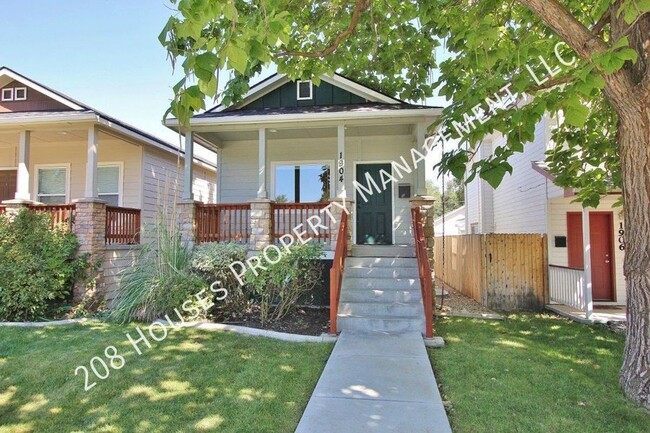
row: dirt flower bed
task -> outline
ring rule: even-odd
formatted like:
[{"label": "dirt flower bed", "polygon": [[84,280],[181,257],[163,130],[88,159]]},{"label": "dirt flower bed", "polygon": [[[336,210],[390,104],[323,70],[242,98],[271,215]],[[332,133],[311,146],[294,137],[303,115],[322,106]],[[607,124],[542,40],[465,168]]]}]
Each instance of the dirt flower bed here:
[{"label": "dirt flower bed", "polygon": [[258,306],[251,306],[245,311],[241,313],[236,317],[218,318],[215,321],[219,323],[244,326],[281,332],[305,335],[319,336],[323,333],[327,333],[329,328],[329,309],[323,308],[302,307],[297,309],[294,313],[278,321],[268,322],[263,325],[259,319],[260,315]]},{"label": "dirt flower bed", "polygon": [[496,314],[495,312],[483,306],[473,299],[472,299],[449,287],[445,288],[444,296],[440,296],[442,288],[438,284],[436,287],[436,314],[453,316],[454,315]]}]

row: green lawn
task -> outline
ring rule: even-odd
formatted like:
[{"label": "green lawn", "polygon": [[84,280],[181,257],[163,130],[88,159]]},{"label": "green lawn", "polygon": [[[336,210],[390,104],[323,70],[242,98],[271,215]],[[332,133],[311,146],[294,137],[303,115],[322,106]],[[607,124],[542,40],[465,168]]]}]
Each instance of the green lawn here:
[{"label": "green lawn", "polygon": [[[166,432],[293,432],[329,355],[333,345],[285,343],[273,340],[191,329],[171,331],[167,338],[138,356],[125,337],[125,333],[135,328],[94,322],[86,325],[34,329],[0,327],[0,432]],[[125,359],[125,367],[111,372],[107,379],[98,381],[94,388],[85,393],[83,373],[73,375],[78,364],[88,366],[92,357],[103,355],[105,347],[113,344]]]},{"label": "green lawn", "polygon": [[447,344],[444,349],[431,350],[430,354],[438,382],[442,385],[443,399],[450,401],[450,419],[455,433],[540,432],[548,433],[591,432],[650,432],[650,414],[626,401],[618,386],[618,372],[621,365],[624,337],[599,326],[589,327],[548,315],[515,315],[503,321],[488,321],[459,318],[441,319],[437,321],[437,333],[445,338]]}]

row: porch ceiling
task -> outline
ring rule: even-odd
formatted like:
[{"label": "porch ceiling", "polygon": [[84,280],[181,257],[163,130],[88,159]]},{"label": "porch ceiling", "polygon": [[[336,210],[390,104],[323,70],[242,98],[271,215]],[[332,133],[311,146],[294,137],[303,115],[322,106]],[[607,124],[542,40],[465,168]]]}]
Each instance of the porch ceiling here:
[{"label": "porch ceiling", "polygon": [[[337,126],[319,127],[308,127],[302,126],[298,127],[294,127],[289,128],[271,127],[267,129],[269,139],[300,139],[333,138],[337,137]],[[350,125],[345,127],[345,133],[347,137],[375,136],[398,135],[410,135],[414,133],[414,125],[410,124],[396,124],[394,125]],[[247,141],[257,140],[259,132],[258,128],[251,129],[211,132],[197,131],[196,133],[206,140],[214,143],[218,143],[232,141]]]},{"label": "porch ceiling", "polygon": [[[58,144],[74,142],[86,143],[88,138],[88,129],[76,129],[63,127],[59,130],[31,130],[31,143],[35,145],[44,144]],[[19,143],[19,132],[0,132],[0,146],[5,147],[17,147]],[[99,140],[111,138],[111,136],[103,132],[99,132]]]}]

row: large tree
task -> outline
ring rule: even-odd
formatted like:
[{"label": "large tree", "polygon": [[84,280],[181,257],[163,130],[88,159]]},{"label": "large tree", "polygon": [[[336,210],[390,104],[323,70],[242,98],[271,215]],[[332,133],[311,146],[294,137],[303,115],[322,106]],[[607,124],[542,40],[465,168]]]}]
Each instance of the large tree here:
[{"label": "large tree", "polygon": [[[271,63],[292,78],[313,78],[317,84],[319,74],[339,72],[403,99],[418,100],[432,95],[438,85],[440,93],[452,99],[441,120],[441,129],[461,140],[461,146],[445,153],[442,168],[461,178],[466,170],[496,186],[511,169],[507,159],[533,138],[535,125],[547,114],[558,120],[553,139],[558,145],[547,158],[561,185],[574,188],[585,206],[596,206],[601,196],[613,189],[622,189],[626,227],[626,251],[624,267],[627,284],[628,330],[620,382],[626,395],[650,409],[650,13],[650,0],[403,0],[309,1],[282,0],[172,0],[179,10],[166,25],[160,37],[174,62],[179,59],[187,77],[175,87],[176,96],[169,111],[183,122],[205,106],[206,97],[217,97],[227,104],[235,102],[247,91],[249,80]],[[483,136],[496,131],[506,136],[508,141],[485,160],[471,158]],[[437,64],[433,52],[442,40],[453,56]],[[219,72],[228,74],[223,93],[217,95]],[[440,68],[440,81],[431,84],[431,70]],[[502,89],[506,88],[518,97],[508,101]]]}]

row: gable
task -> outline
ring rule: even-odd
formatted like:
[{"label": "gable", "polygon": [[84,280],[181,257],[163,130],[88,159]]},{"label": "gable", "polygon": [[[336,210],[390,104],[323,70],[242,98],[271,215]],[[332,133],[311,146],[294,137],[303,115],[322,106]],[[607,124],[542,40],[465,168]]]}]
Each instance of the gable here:
[{"label": "gable", "polygon": [[[52,111],[70,111],[71,108],[55,100],[33,88],[17,80],[10,80],[8,83],[0,85],[0,113],[17,112]],[[26,99],[17,100],[16,95],[16,89],[26,89]],[[5,100],[9,98],[2,98],[6,94],[14,94],[13,100]]]},{"label": "gable", "polygon": [[321,81],[319,86],[313,84],[312,99],[298,100],[297,82],[288,82],[276,89],[238,108],[254,109],[267,108],[279,108],[321,106],[342,105],[357,104],[369,102],[369,100],[325,81]]}]

